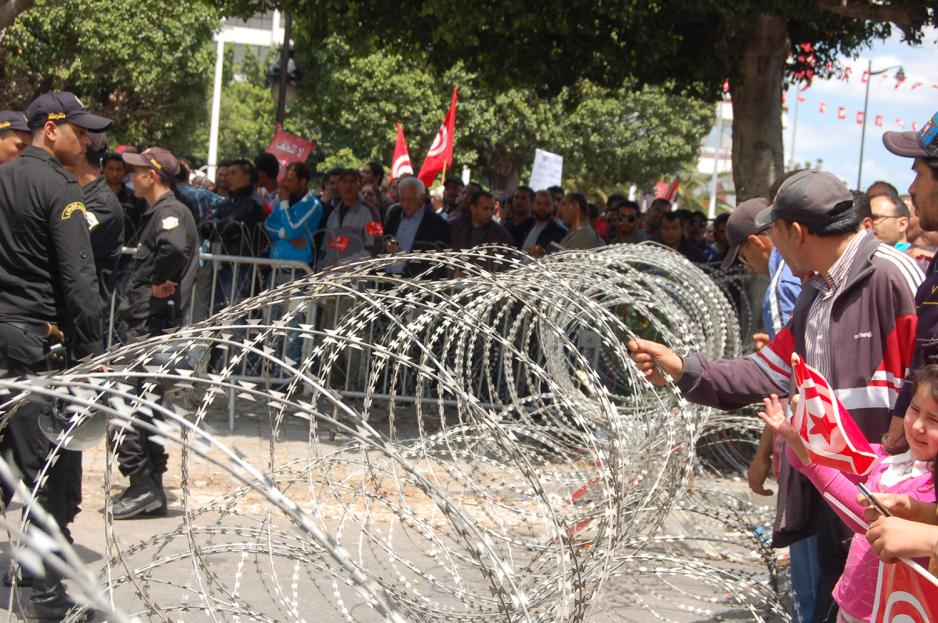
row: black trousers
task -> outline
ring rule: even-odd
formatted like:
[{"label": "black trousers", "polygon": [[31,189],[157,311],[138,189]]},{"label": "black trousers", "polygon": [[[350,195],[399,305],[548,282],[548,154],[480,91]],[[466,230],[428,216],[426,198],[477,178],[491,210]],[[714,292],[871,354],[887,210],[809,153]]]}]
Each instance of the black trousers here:
[{"label": "black trousers", "polygon": [[[152,432],[145,427],[134,424],[123,429],[123,440],[117,446],[117,452],[119,468],[124,477],[146,475],[157,476],[167,471],[168,455],[162,445],[152,440]],[[165,318],[149,317],[145,325],[132,326],[128,331],[128,341],[161,334],[168,323]],[[152,424],[155,419],[163,419],[159,414],[150,415],[138,412],[134,415],[141,423]],[[162,392],[157,389],[152,391],[162,400]],[[111,439],[112,443],[116,442],[115,436],[112,430]],[[138,394],[142,387],[142,381],[138,386]]]},{"label": "black trousers", "polygon": [[[40,429],[40,416],[52,407],[51,402],[25,401],[8,407],[12,415],[1,432],[0,452],[7,463],[17,468],[26,487],[32,491],[54,445]],[[58,459],[46,472],[45,482],[35,495],[36,501],[54,518],[63,534],[71,540],[67,526],[79,512],[81,499],[82,453],[60,449]],[[45,357],[45,341],[38,329],[0,321],[0,369],[3,379],[48,371],[53,367]],[[4,506],[10,502],[14,492],[3,483],[2,496]]]},{"label": "black trousers", "polygon": [[819,514],[817,524],[817,543],[820,574],[812,623],[836,623],[838,608],[833,599],[832,592],[844,569],[850,544],[854,534],[825,502],[819,506]]}]

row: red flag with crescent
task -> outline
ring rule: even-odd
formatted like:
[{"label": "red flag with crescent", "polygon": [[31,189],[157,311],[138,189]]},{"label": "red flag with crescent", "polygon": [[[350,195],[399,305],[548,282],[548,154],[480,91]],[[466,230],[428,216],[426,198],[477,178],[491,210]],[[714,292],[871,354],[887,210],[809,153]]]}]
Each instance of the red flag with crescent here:
[{"label": "red flag with crescent", "polygon": [[811,458],[812,462],[852,474],[864,475],[869,472],[877,458],[865,437],[823,376],[816,370],[805,363],[797,353],[792,353],[792,372],[799,395],[798,405],[792,416],[792,425],[799,434]]},{"label": "red flag with crescent", "polygon": [[444,121],[440,127],[424,161],[418,176],[428,188],[444,168],[452,166],[453,143],[455,128],[455,120],[457,104],[457,88],[453,88],[451,104]]},{"label": "red flag with crescent", "polygon": [[887,564],[880,561],[871,623],[927,623],[938,621],[938,581],[919,565],[914,568],[905,562]]},{"label": "red flag with crescent", "polygon": [[404,175],[412,175],[414,173],[401,124],[397,122],[397,136],[390,173],[389,182]]}]

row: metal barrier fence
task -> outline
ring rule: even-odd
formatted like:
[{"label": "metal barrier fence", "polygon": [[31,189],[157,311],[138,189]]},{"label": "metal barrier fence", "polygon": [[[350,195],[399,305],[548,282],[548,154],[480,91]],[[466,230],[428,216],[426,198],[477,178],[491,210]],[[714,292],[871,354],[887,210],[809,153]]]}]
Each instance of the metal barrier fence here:
[{"label": "metal barrier fence", "polygon": [[[252,345],[262,342],[273,357],[290,365],[305,361],[312,368],[307,371],[345,398],[356,400],[365,398],[401,402],[430,400],[426,379],[417,388],[418,376],[407,370],[392,375],[388,368],[382,366],[374,379],[371,345],[378,343],[395,327],[378,315],[356,332],[363,346],[348,345],[331,359],[307,361],[309,353],[325,339],[322,334],[338,328],[344,317],[361,313],[363,301],[379,297],[390,288],[387,274],[357,274],[353,282],[356,291],[314,297],[302,296],[319,288],[319,281],[305,278],[313,274],[311,267],[302,262],[201,252],[199,273],[192,293],[184,322],[188,325],[200,323],[221,310],[250,299],[264,291],[291,284],[296,288],[295,302],[245,310],[230,333],[230,341],[245,345],[219,347],[210,354],[208,373],[221,373],[242,383],[276,387],[289,384],[295,376],[266,358],[250,352]],[[512,361],[502,348],[493,348],[483,353],[471,353],[475,368],[469,376],[473,394],[486,406],[514,396],[538,392],[540,388],[520,387],[520,376],[505,367]],[[605,360],[602,337],[588,327],[578,326],[568,337],[594,369],[603,373],[605,383],[614,393],[618,371]],[[316,339],[299,337],[301,332],[287,332],[272,337],[270,325],[288,315],[294,328],[309,326],[321,334]],[[108,323],[108,348],[123,343],[116,292]],[[491,329],[501,334],[508,333],[515,320],[509,308]],[[626,318],[635,312],[628,306],[619,306],[617,313],[640,333],[641,318]],[[236,409],[236,392],[233,387],[228,390],[228,425],[233,429]],[[727,300],[737,315],[751,316],[743,312],[727,291],[726,277],[720,281]],[[516,330],[524,336],[532,330],[525,320]],[[134,249],[124,248],[124,254],[132,254]]]}]

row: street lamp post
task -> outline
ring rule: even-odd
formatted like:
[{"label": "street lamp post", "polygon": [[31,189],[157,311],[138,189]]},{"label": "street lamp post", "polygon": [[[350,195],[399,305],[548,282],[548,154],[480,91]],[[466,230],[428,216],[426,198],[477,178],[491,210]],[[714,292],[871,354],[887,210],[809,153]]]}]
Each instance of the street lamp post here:
[{"label": "street lamp post", "polygon": [[284,40],[282,45],[279,71],[276,123],[278,126],[282,126],[284,118],[287,96],[287,85],[289,77],[290,47],[290,43],[292,32],[292,17],[290,13],[286,13],[284,23]]},{"label": "street lamp post", "polygon": [[866,83],[864,105],[861,132],[861,137],[857,183],[857,190],[862,190],[862,173],[865,143],[865,133],[867,122],[868,105],[870,85],[873,76],[882,74],[892,69],[897,69],[896,78],[897,80],[904,76],[903,69],[901,65],[890,66],[876,71],[872,71],[872,61],[869,60],[866,75]]}]

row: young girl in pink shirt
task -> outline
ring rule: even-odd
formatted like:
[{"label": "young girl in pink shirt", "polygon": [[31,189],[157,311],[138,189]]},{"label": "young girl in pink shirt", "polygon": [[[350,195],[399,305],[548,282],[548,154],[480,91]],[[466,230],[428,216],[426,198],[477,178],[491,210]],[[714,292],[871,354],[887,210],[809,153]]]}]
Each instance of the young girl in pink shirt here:
[{"label": "young girl in pink shirt", "polygon": [[[889,455],[878,443],[871,446],[879,457],[868,475],[864,477],[849,475],[834,469],[812,463],[799,435],[787,420],[776,395],[764,399],[765,411],[759,415],[773,430],[787,442],[787,454],[793,466],[807,476],[832,508],[854,532],[844,572],[834,590],[834,598],[840,609],[838,621],[845,623],[869,622],[871,616],[876,586],[879,559],[866,539],[867,527],[863,520],[865,507],[858,500],[856,484],[863,481],[873,493],[901,494],[911,500],[935,502],[933,469],[938,451],[938,365],[928,365],[917,371],[915,395],[904,419],[905,433],[910,449],[903,454]],[[928,557],[916,561],[927,566]]]}]

